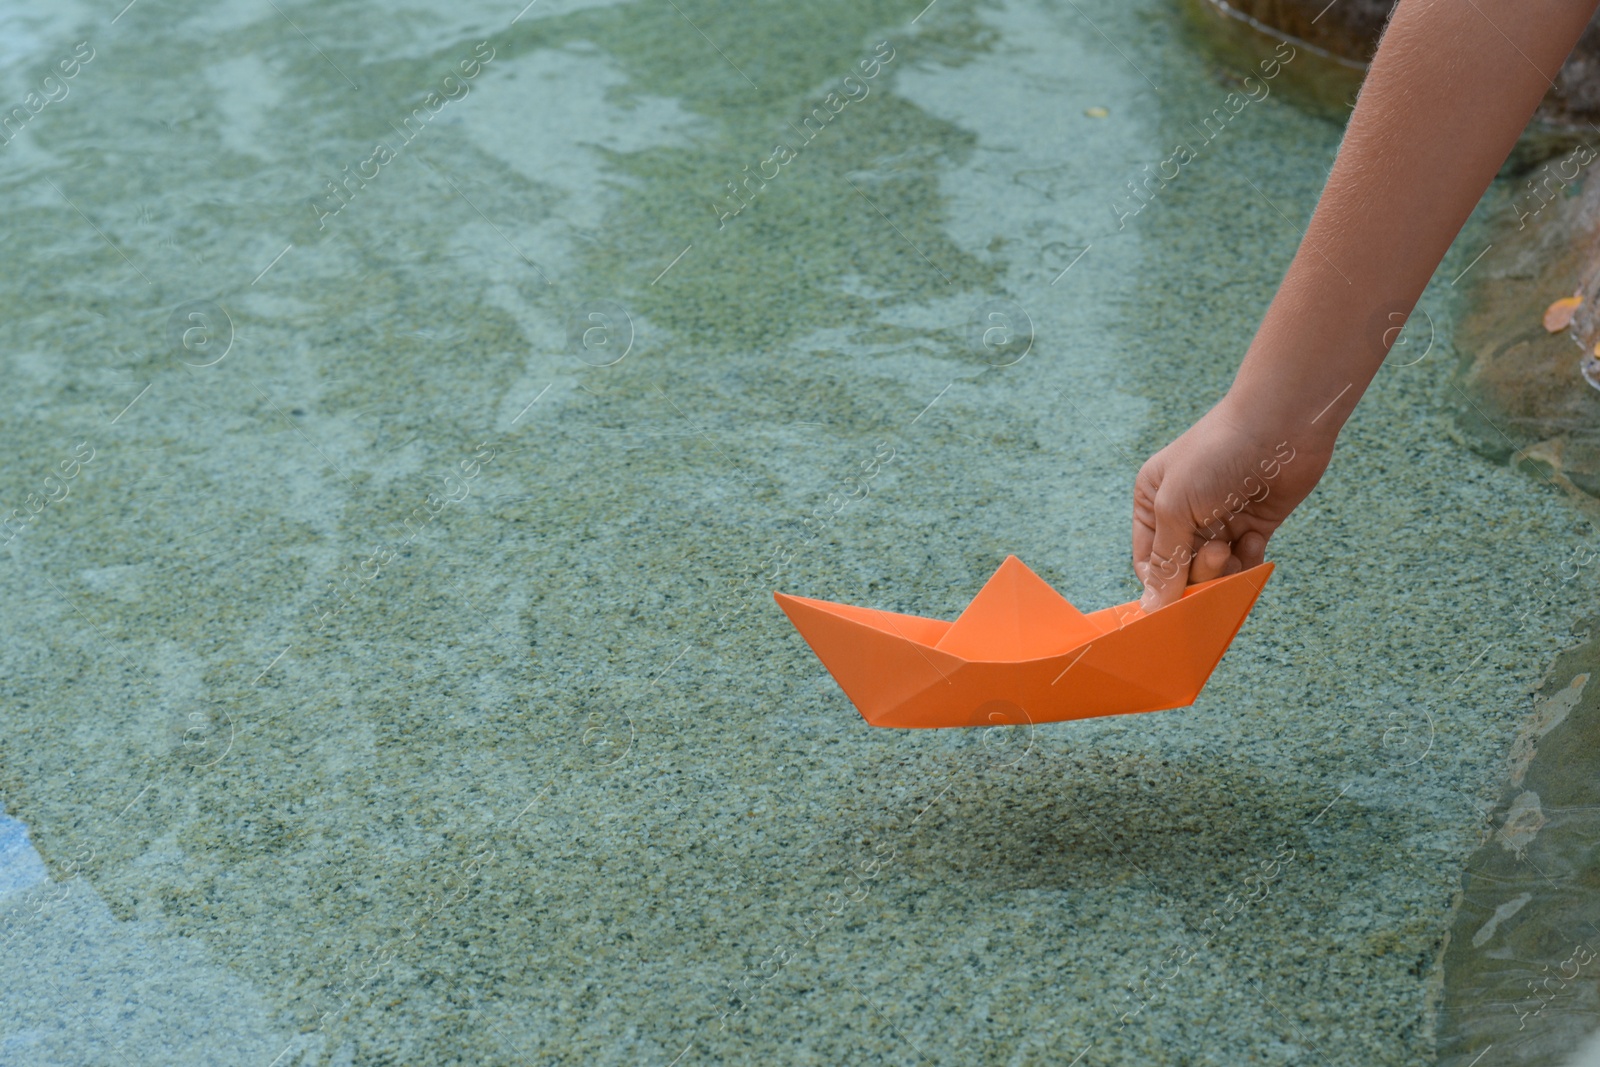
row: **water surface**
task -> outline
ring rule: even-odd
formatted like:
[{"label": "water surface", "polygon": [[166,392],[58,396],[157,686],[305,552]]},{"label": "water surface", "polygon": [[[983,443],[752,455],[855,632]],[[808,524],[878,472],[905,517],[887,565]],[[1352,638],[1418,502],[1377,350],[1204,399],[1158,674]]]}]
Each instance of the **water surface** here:
[{"label": "water surface", "polygon": [[1278,573],[1206,692],[1189,710],[994,733],[877,731],[865,726],[770,600],[770,589],[952,618],[1009,552],[1090,610],[1129,599],[1128,506],[1134,471],[1222,391],[1294,248],[1339,136],[1271,95],[1241,108],[1167,187],[1129,218],[1126,192],[1240,87],[1196,53],[1166,3],[714,3],[194,4],[145,0],[129,7],[8,8],[6,99],[21,103],[85,41],[93,54],[0,152],[5,197],[6,508],[19,508],[1,573],[6,633],[0,1063],[1172,1063],[1427,1062],[1434,1054],[1441,951],[1453,901],[1536,685],[1594,587],[1589,524],[1536,480],[1485,465],[1448,436],[1450,281],[1482,247],[1469,227],[1426,298],[1435,349],[1379,376],[1320,490],[1273,542]]}]

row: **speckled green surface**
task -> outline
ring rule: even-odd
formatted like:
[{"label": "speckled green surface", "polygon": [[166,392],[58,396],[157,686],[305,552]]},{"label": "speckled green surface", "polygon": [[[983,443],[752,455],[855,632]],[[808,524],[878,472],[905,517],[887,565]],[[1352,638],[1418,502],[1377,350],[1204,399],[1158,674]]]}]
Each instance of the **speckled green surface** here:
[{"label": "speckled green surface", "polygon": [[[52,879],[0,894],[0,1063],[477,1064],[1420,1063],[1432,1057],[1439,955],[1453,897],[1540,677],[1595,589],[1592,525],[1533,479],[1484,464],[1448,436],[1449,279],[1478,252],[1469,230],[1426,299],[1440,353],[1379,377],[1323,486],[1273,543],[1278,575],[1194,709],[1004,733],[877,731],[865,726],[770,601],[770,589],[952,617],[1009,551],[1086,608],[1129,600],[1128,501],[1136,466],[1223,389],[1313,204],[1339,131],[1269,99],[1253,104],[1122,231],[1110,204],[1234,87],[1192,48],[1164,3],[704,4],[499,4],[184,5],[144,0],[122,14],[79,6],[10,19],[9,100],[86,38],[97,56],[1,155],[5,507],[29,510],[82,441],[94,455],[5,549],[2,800]],[[721,230],[713,205],[883,40],[895,58]],[[1034,334],[1025,358],[1004,367],[971,343],[971,323],[997,299]],[[494,55],[409,145],[394,129],[486,40]],[[382,141],[395,155],[334,214],[326,188]],[[203,336],[168,330],[176,308],[200,301]],[[862,496],[839,505],[866,461],[888,455]]]}]

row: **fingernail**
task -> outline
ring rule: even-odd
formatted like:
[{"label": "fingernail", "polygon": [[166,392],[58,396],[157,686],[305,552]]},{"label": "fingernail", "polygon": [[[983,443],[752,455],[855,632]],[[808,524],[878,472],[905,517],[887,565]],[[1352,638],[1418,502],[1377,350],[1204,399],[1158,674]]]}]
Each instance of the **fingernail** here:
[{"label": "fingernail", "polygon": [[1144,592],[1140,602],[1140,610],[1148,612],[1155,610],[1158,599],[1158,594],[1154,585],[1146,584]]}]

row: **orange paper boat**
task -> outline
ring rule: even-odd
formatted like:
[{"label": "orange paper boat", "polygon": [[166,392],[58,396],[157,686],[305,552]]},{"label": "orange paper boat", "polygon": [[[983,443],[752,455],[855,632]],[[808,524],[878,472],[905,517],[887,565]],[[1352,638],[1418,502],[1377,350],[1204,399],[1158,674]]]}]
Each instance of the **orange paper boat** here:
[{"label": "orange paper boat", "polygon": [[874,726],[904,728],[966,727],[1049,722],[1177,708],[1192,704],[1234,637],[1274,568],[1270,563],[1187,588],[1179,601],[1147,615],[1133,602],[1084,615],[1016,558],[1009,555],[955,623],[775,593],[777,602],[864,718]]}]

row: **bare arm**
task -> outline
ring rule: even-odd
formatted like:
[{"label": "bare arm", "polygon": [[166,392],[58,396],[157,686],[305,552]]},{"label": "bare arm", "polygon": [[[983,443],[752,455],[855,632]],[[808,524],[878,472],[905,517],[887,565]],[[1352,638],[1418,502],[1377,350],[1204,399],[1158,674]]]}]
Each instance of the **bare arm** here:
[{"label": "bare arm", "polygon": [[1507,156],[1597,6],[1592,0],[1406,0],[1398,5],[1367,78],[1321,199],[1295,259],[1240,368],[1234,390],[1241,402],[1302,409],[1307,422],[1347,384],[1355,384],[1326,417],[1337,431],[1385,357],[1380,324],[1390,312],[1409,314],[1454,238]]},{"label": "bare arm", "polygon": [[[1176,600],[1185,585],[1259,563],[1270,535],[1314,487],[1330,459],[1338,432],[1376,373],[1403,317],[1409,314],[1449,246],[1503,162],[1598,5],[1596,0],[1401,0],[1378,49],[1311,224],[1225,398],[1191,429],[1144,465],[1135,489],[1134,560],[1150,609]],[[1287,442],[1295,458],[1265,482],[1263,462],[1282,458],[1279,442]],[[1259,499],[1245,480],[1267,491]]]}]

